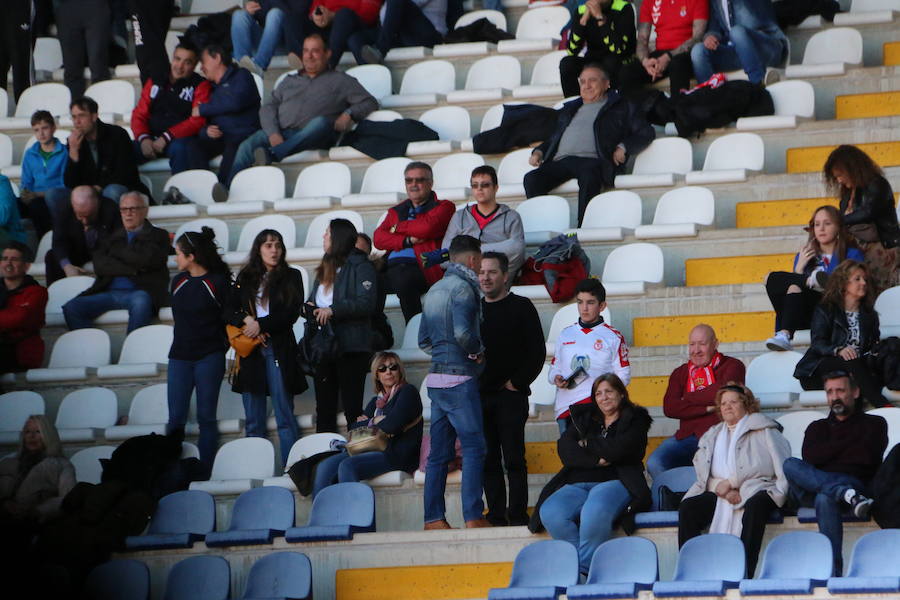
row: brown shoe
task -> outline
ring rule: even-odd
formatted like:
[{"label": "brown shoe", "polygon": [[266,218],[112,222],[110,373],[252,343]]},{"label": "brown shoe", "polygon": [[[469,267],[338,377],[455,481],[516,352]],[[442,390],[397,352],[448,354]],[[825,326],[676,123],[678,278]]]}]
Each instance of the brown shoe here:
[{"label": "brown shoe", "polygon": [[432,530],[453,529],[445,519],[435,521],[429,522],[424,523],[424,530]]},{"label": "brown shoe", "polygon": [[494,526],[487,520],[482,518],[480,519],[466,521],[466,528],[479,528],[490,527]]}]

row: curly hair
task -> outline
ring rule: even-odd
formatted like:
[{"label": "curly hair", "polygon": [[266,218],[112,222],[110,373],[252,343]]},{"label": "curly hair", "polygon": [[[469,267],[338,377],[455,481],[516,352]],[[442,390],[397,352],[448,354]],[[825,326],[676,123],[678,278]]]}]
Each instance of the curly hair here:
[{"label": "curly hair", "polygon": [[883,175],[883,170],[864,152],[855,146],[846,144],[839,146],[830,153],[823,168],[823,176],[827,187],[830,192],[839,196],[849,195],[850,190],[845,188],[838,182],[833,173],[835,168],[840,168],[846,172],[853,187],[860,187],[868,185],[875,178]]},{"label": "curly hair", "polygon": [[834,253],[839,263],[846,259],[847,249],[854,246],[854,244],[843,225],[843,219],[838,208],[832,205],[824,205],[819,207],[813,212],[806,229],[808,232],[808,243],[812,244],[817,253],[821,253],[822,249],[815,235],[814,224],[816,216],[819,212],[823,211],[827,213],[828,217],[837,225],[838,231],[834,246]]},{"label": "curly hair", "polygon": [[[869,273],[865,264],[849,259],[840,263],[830,275],[823,294],[821,302],[823,305],[835,307],[843,309],[844,305],[844,295],[845,289],[854,271],[861,270],[868,277]],[[861,300],[861,304],[871,308],[874,302],[873,294],[871,293],[872,287],[867,287],[866,296]]]},{"label": "curly hair", "polygon": [[718,389],[715,398],[715,407],[716,411],[721,421],[721,401],[724,394],[730,391],[738,394],[745,410],[747,414],[755,413],[760,411],[760,403],[749,388],[742,384],[734,381],[730,381]]}]

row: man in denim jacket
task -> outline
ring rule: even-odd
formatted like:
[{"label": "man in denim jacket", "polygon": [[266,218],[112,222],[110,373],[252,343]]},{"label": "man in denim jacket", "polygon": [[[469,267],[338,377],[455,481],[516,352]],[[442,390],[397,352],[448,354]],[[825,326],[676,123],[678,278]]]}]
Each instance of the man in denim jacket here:
[{"label": "man in denim jacket", "polygon": [[455,438],[459,437],[462,449],[463,464],[461,496],[463,514],[468,528],[491,526],[483,517],[482,484],[485,447],[478,377],[482,368],[484,348],[480,336],[481,303],[477,272],[481,261],[480,241],[470,236],[460,235],[452,240],[449,248],[450,260],[443,278],[433,285],[425,297],[419,333],[419,347],[433,357],[426,382],[431,403],[430,448],[426,470],[424,496],[424,511],[425,529],[450,529],[445,517],[445,492],[448,463],[455,458]]}]

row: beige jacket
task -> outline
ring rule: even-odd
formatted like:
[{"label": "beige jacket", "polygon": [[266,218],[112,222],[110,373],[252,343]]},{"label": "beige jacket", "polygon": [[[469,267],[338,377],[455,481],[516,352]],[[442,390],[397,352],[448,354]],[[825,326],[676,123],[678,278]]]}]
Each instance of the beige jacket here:
[{"label": "beige jacket", "polygon": [[0,461],[0,500],[11,499],[22,506],[34,509],[38,514],[39,521],[44,521],[58,514],[63,499],[76,484],[74,468],[69,460],[63,457],[47,457],[33,467],[17,489],[15,486],[19,460],[13,456]]},{"label": "beige jacket", "polygon": [[[738,487],[741,498],[738,508],[742,507],[744,502],[760,491],[766,491],[778,507],[783,506],[788,492],[788,483],[783,472],[783,463],[791,454],[789,442],[781,434],[775,421],[759,413],[753,413],[748,416],[747,428],[736,443],[736,473],[731,479],[732,487]],[[700,439],[698,449],[692,460],[698,478],[685,495],[685,499],[708,491],[713,491],[720,480],[710,476],[712,458],[716,437],[725,425],[721,422],[708,430]]]}]

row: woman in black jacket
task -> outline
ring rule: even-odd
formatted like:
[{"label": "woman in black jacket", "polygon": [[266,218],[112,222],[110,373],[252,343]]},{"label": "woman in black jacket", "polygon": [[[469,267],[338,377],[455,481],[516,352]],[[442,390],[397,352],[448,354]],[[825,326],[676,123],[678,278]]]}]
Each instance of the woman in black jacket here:
[{"label": "woman in black jacket", "polygon": [[599,545],[611,537],[614,522],[627,517],[622,526],[628,531],[633,530],[633,514],[650,507],[650,492],[644,475],[643,460],[646,450],[648,433],[652,420],[646,409],[631,402],[624,384],[616,375],[609,373],[597,378],[592,387],[593,403],[572,405],[572,424],[558,441],[558,452],[564,467],[543,489],[529,525],[530,530],[537,533],[544,526],[553,538],[569,541],[579,550],[580,572],[587,574],[594,551]]},{"label": "woman in black jacket", "polygon": [[900,267],[900,253],[897,248],[900,243],[900,227],[895,209],[893,192],[880,167],[863,151],[853,145],[841,145],[830,154],[823,169],[824,178],[829,189],[840,197],[840,210],[845,225],[864,253],[872,298],[876,297],[881,291],[898,284],[898,271]]},{"label": "woman in black jacket", "polygon": [[390,437],[385,451],[372,451],[350,456],[345,450],[320,462],[317,466],[313,495],[334,482],[355,482],[376,477],[384,473],[398,470],[413,473],[417,468],[423,432],[422,405],[417,388],[407,382],[404,368],[397,354],[393,352],[378,352],[372,361],[371,368],[376,396],[371,399],[362,415],[349,425],[349,429],[375,425]]},{"label": "woman in black jacket", "polygon": [[317,268],[307,303],[314,307],[313,314],[319,325],[331,324],[337,343],[337,355],[316,365],[314,379],[316,400],[317,432],[337,432],[337,408],[339,398],[348,423],[354,423],[362,411],[365,376],[371,359],[373,339],[372,318],[376,311],[378,293],[375,269],[365,253],[356,248],[357,232],[353,224],[345,219],[333,219],[323,235],[324,257]]},{"label": "woman in black jacket", "polygon": [[874,297],[869,286],[867,269],[864,264],[851,260],[845,260],[831,274],[821,301],[814,313],[811,325],[811,345],[796,366],[794,374],[805,390],[823,390],[823,376],[834,371],[845,371],[851,373],[858,384],[864,398],[875,406],[883,406],[888,404],[881,394],[882,387],[877,375],[870,370],[865,357],[879,340],[879,317],[872,307]]},{"label": "woman in black jacket", "polygon": [[233,390],[242,394],[246,419],[246,436],[266,437],[266,394],[271,397],[277,423],[282,463],[286,463],[291,448],[300,436],[299,428],[294,414],[293,396],[307,390],[307,384],[296,363],[297,346],[292,327],[299,317],[303,299],[303,286],[300,272],[286,265],[283,238],[276,230],[267,229],[260,232],[254,240],[246,265],[239,272],[229,304],[229,323],[242,328],[244,334],[252,338],[262,338],[262,343],[246,358],[240,359],[239,368],[233,378]]}]

